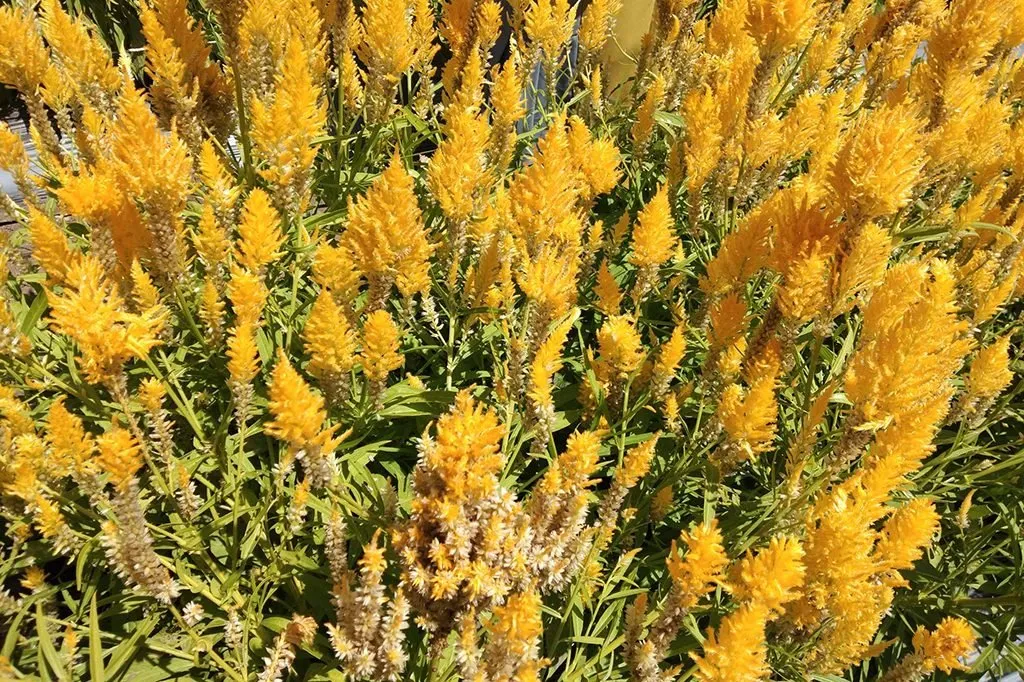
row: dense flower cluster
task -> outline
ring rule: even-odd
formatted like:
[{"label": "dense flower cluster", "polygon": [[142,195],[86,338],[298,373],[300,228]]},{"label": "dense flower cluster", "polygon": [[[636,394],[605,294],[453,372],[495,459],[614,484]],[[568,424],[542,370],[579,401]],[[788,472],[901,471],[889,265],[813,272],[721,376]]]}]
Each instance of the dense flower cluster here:
[{"label": "dense flower cluster", "polygon": [[0,162],[21,194],[1,202],[15,227],[0,238],[0,526],[1,678],[286,679],[537,681],[542,679],[731,682],[838,677],[906,682],[956,670],[995,671],[1014,656],[1019,618],[999,611],[1023,585],[1019,539],[1020,435],[1019,341],[1024,272],[1024,0],[653,0],[649,25],[624,76],[611,51],[618,21],[646,3],[498,0],[212,0],[199,18],[185,0],[149,0],[139,7],[141,54],[107,42],[104,23],[48,0],[0,6],[0,82],[16,91],[28,115],[29,143],[0,123]]}]

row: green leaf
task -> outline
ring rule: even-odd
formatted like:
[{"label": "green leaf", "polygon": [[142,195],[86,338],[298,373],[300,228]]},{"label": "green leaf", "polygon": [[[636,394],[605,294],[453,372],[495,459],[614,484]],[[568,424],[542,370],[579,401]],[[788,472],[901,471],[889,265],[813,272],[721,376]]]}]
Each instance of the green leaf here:
[{"label": "green leaf", "polygon": [[[41,600],[36,602],[36,620],[38,639],[38,652],[41,674],[48,665],[58,680],[71,680],[66,667],[55,647],[46,622],[46,617],[43,611],[43,604]],[[45,660],[46,666],[42,665]]]},{"label": "green leaf", "polygon": [[93,682],[104,682],[105,678],[104,672],[103,659],[102,644],[98,622],[98,617],[96,601],[96,597],[94,593],[90,603],[89,626],[89,668],[90,680]]}]

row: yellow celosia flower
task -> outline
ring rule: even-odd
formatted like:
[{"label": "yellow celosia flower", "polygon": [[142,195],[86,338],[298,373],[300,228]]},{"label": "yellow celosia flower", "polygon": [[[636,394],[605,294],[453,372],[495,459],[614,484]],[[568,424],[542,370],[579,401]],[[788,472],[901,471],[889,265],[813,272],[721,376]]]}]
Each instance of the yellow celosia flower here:
[{"label": "yellow celosia flower", "polygon": [[34,208],[29,206],[28,216],[29,220],[28,226],[33,248],[32,254],[53,281],[59,282],[63,281],[69,268],[73,266],[80,256],[78,252],[72,249],[67,237],[61,229],[50,217]]},{"label": "yellow celosia flower", "polygon": [[763,59],[769,59],[793,47],[800,46],[807,42],[816,23],[820,10],[814,0],[751,0],[748,12],[748,24],[750,33],[758,42]]},{"label": "yellow celosia flower", "polygon": [[27,96],[34,96],[38,87],[43,83],[49,66],[49,55],[35,24],[33,13],[27,8],[6,5],[0,8],[0,35],[7,37],[0,49],[0,81],[12,86]]},{"label": "yellow celosia flower", "polygon": [[203,207],[196,229],[192,237],[193,245],[197,253],[207,267],[212,268],[224,264],[230,252],[230,241],[227,234],[218,223],[213,205],[206,203]]},{"label": "yellow celosia flower", "polygon": [[354,365],[357,339],[347,320],[334,300],[329,291],[323,290],[316,299],[303,330],[304,347],[311,360],[306,369],[323,383],[325,390],[342,382]]},{"label": "yellow celosia flower", "polygon": [[574,259],[567,259],[564,253],[552,246],[543,248],[536,257],[525,261],[522,266],[522,271],[518,273],[517,281],[525,296],[536,304],[539,320],[546,321],[560,317],[566,313],[576,298],[576,280],[578,273],[578,261]]},{"label": "yellow celosia flower", "polygon": [[755,554],[749,552],[733,569],[729,583],[730,590],[738,600],[757,604],[774,613],[781,613],[783,606],[799,596],[799,588],[803,585],[805,569],[802,560],[804,555],[803,548],[794,537],[776,536],[771,539],[769,545]]},{"label": "yellow celosia flower", "polygon": [[149,275],[142,267],[138,260],[134,260],[130,270],[130,275],[132,283],[132,294],[138,309],[145,310],[153,308],[160,304],[160,292]]},{"label": "yellow celosia flower", "polygon": [[554,416],[552,398],[552,378],[563,366],[562,349],[579,314],[576,310],[567,319],[554,328],[540,345],[534,357],[530,372],[530,384],[528,393],[531,403],[531,408],[542,421],[552,420]]},{"label": "yellow celosia flower", "polygon": [[230,88],[217,63],[210,59],[210,47],[200,25],[196,25],[188,11],[187,3],[180,0],[157,0],[143,6],[140,13],[143,32],[146,39],[147,74],[151,77],[150,91],[154,108],[169,128],[173,120],[193,150],[199,149],[204,127],[225,135],[232,122]]},{"label": "yellow celosia flower", "polygon": [[67,81],[81,98],[100,111],[111,111],[122,79],[112,62],[108,48],[101,41],[90,26],[79,17],[72,18],[66,13],[57,0],[45,0],[42,4],[42,14],[40,24],[55,61],[66,76]]},{"label": "yellow celosia flower", "polygon": [[159,335],[165,321],[166,311],[161,308],[149,308],[139,315],[124,311],[124,301],[103,275],[103,267],[92,257],[84,257],[69,268],[67,275],[67,287],[52,299],[51,320],[54,330],[74,338],[82,355],[83,369],[90,380],[99,383],[114,381],[118,378],[125,362],[131,357],[145,358],[151,348],[161,343]]},{"label": "yellow celosia flower", "polygon": [[655,123],[655,113],[661,105],[665,95],[666,84],[664,79],[659,73],[646,91],[637,113],[637,118],[632,128],[631,133],[634,146],[637,150],[642,150],[649,140],[653,132]]},{"label": "yellow celosia flower", "polygon": [[518,69],[512,60],[507,60],[494,75],[491,91],[492,121],[495,130],[509,132],[525,113],[525,109],[522,101],[522,80]]},{"label": "yellow celosia flower", "polygon": [[581,198],[588,201],[613,189],[621,176],[619,150],[611,139],[601,138],[594,139],[586,124],[578,116],[573,116],[569,121],[568,143],[570,152],[581,176]]},{"label": "yellow celosia flower", "polygon": [[216,342],[220,340],[223,330],[223,321],[225,306],[218,289],[213,279],[208,277],[204,279],[199,306],[199,313],[200,317],[210,331],[212,339]]},{"label": "yellow celosia flower", "polygon": [[738,293],[733,293],[712,305],[710,311],[710,330],[709,339],[712,349],[722,350],[734,343],[745,335],[748,323],[747,306]]},{"label": "yellow celosia flower", "polygon": [[250,385],[260,368],[258,349],[256,343],[256,329],[253,321],[242,321],[232,332],[227,343],[228,369],[231,379],[239,386]]},{"label": "yellow celosia flower", "polygon": [[199,174],[206,191],[206,200],[208,204],[212,205],[220,220],[226,220],[233,209],[240,190],[235,184],[234,179],[229,174],[220,156],[209,139],[203,141],[200,150],[198,162]]},{"label": "yellow celosia flower", "polygon": [[916,652],[924,657],[927,670],[940,669],[947,673],[957,670],[969,670],[970,666],[962,664],[959,659],[968,656],[975,647],[975,635],[968,623],[960,618],[946,617],[931,633],[922,627],[914,635],[913,642]]},{"label": "yellow celosia flower", "polygon": [[864,324],[859,345],[846,375],[846,393],[855,404],[862,420],[877,427],[940,396],[947,398],[951,390],[950,380],[959,368],[972,343],[965,335],[969,323],[957,320],[955,296],[956,285],[949,268],[943,261],[933,261],[930,267],[913,260],[891,268],[864,311]]},{"label": "yellow celosia flower", "polygon": [[564,244],[578,245],[582,230],[580,218],[575,208],[580,189],[577,179],[576,166],[570,152],[564,114],[559,114],[552,121],[545,136],[539,143],[532,163],[521,170],[514,178],[509,188],[508,199],[511,210],[511,228],[514,235],[524,244],[528,254],[534,258],[546,244],[554,240]]},{"label": "yellow celosia flower", "polygon": [[432,158],[427,171],[427,183],[445,215],[456,224],[466,221],[476,212],[482,191],[486,191],[490,170],[487,165],[485,153],[490,133],[486,120],[482,117],[467,111],[456,111],[446,125],[446,137],[439,145]]},{"label": "yellow celosia flower", "polygon": [[353,256],[345,246],[332,246],[322,243],[316,250],[313,261],[313,273],[315,281],[329,290],[341,301],[348,301],[354,298],[359,287],[361,275],[355,264]]},{"label": "yellow celosia flower", "polygon": [[323,447],[329,444],[334,431],[333,427],[324,429],[326,417],[323,398],[314,393],[290,363],[285,355],[281,353],[272,374],[268,390],[268,406],[274,418],[265,425],[265,431],[270,435],[287,443],[297,450],[306,448],[313,444]]},{"label": "yellow celosia flower", "polygon": [[96,465],[91,458],[96,446],[93,439],[85,430],[81,419],[70,413],[64,405],[64,398],[60,397],[51,407],[47,419],[47,440],[54,455],[58,458],[72,462],[73,474],[80,477],[90,475],[94,470]]},{"label": "yellow celosia flower", "polygon": [[862,222],[894,212],[906,204],[922,169],[920,131],[921,125],[911,109],[884,107],[861,117],[848,134],[839,150],[829,177],[832,188],[842,206],[853,220]]},{"label": "yellow celosia flower", "polygon": [[684,151],[686,174],[686,185],[692,195],[690,201],[699,204],[699,198],[696,194],[704,185],[717,165],[721,154],[722,138],[720,128],[720,119],[717,101],[713,92],[707,87],[693,90],[684,100],[682,113],[687,123],[687,133]]},{"label": "yellow celosia flower", "polygon": [[[417,23],[432,22],[432,16],[417,15],[413,10],[413,3],[409,0],[384,0],[368,4],[362,13],[362,41],[356,48],[357,55],[366,66],[370,82],[379,81],[396,85],[400,76],[428,53],[429,45],[424,43],[421,36],[417,36]],[[391,89],[385,90],[389,96]]]},{"label": "yellow celosia flower", "polygon": [[637,225],[633,233],[633,251],[630,257],[630,262],[640,268],[657,268],[669,260],[674,254],[677,243],[668,197],[668,187],[663,185],[651,200],[646,204],[637,217]]},{"label": "yellow celosia flower", "polygon": [[1010,335],[1005,335],[978,351],[971,364],[971,368],[966,382],[968,394],[973,397],[986,399],[997,396],[1010,384],[1013,378],[1013,373],[1009,366]]},{"label": "yellow celosia flower", "polygon": [[111,482],[117,489],[124,490],[128,487],[143,464],[143,459],[140,446],[129,431],[116,427],[97,438],[97,449],[96,462],[102,471],[108,474]]},{"label": "yellow celosia flower", "polygon": [[566,0],[535,0],[525,9],[525,32],[531,44],[540,50],[548,60],[556,60],[571,36],[575,19],[574,7]]},{"label": "yellow celosia flower", "polygon": [[238,233],[239,237],[235,259],[243,266],[255,273],[261,272],[263,268],[281,255],[279,249],[285,239],[280,229],[280,217],[277,212],[271,205],[269,196],[263,190],[255,189],[246,199],[238,225]]},{"label": "yellow celosia flower", "polygon": [[668,485],[658,489],[651,500],[651,519],[657,522],[665,519],[672,510],[674,505],[674,492],[672,486]]},{"label": "yellow celosia flower", "polygon": [[724,682],[755,681],[765,679],[769,671],[767,664],[767,650],[764,633],[768,615],[767,608],[757,603],[747,603],[724,618],[717,629],[709,628],[702,655],[692,655],[697,668],[696,678],[702,682]]},{"label": "yellow celosia flower", "polygon": [[430,257],[434,249],[428,238],[414,190],[413,179],[404,168],[401,158],[395,155],[387,169],[374,182],[366,194],[350,207],[348,225],[341,238],[340,245],[351,253],[359,270],[370,281],[372,301],[382,302],[394,283],[404,298],[428,292],[430,281],[428,270]]},{"label": "yellow celosia flower", "polygon": [[888,231],[874,223],[870,223],[861,228],[853,244],[850,253],[843,259],[833,300],[833,313],[847,312],[852,304],[852,301],[856,296],[869,293],[882,282],[892,249],[892,237]]},{"label": "yellow celosia flower", "polygon": [[168,135],[161,130],[142,93],[129,89],[122,94],[119,104],[118,115],[110,137],[116,175],[129,194],[140,206],[153,240],[154,266],[163,277],[177,277],[184,266],[182,249],[180,244],[182,228],[180,213],[184,207],[191,181],[192,163],[185,146],[173,131]]},{"label": "yellow celosia flower", "polygon": [[250,271],[235,267],[232,271],[228,286],[228,297],[232,304],[239,325],[247,323],[257,324],[262,314],[269,292],[260,277]]},{"label": "yellow celosia flower", "polygon": [[722,459],[723,465],[735,464],[734,457],[741,461],[752,458],[770,448],[775,435],[775,428],[778,408],[775,397],[774,374],[769,374],[756,379],[746,392],[737,384],[728,385],[722,395],[718,415],[728,438],[728,446],[735,446],[736,452]]},{"label": "yellow celosia flower", "polygon": [[610,35],[614,26],[616,16],[621,7],[621,0],[595,0],[588,4],[582,15],[579,32],[580,44],[586,49],[594,53],[599,52],[602,48]]},{"label": "yellow celosia flower", "polygon": [[687,552],[684,558],[679,555],[674,540],[666,562],[673,583],[674,589],[678,589],[683,596],[682,602],[683,608],[689,609],[696,605],[703,596],[716,588],[725,578],[724,570],[728,563],[728,558],[722,545],[723,539],[716,520],[712,520],[683,533],[680,539],[687,545]]},{"label": "yellow celosia flower", "polygon": [[686,330],[685,325],[681,323],[675,327],[669,338],[659,349],[653,372],[654,382],[658,384],[670,380],[674,374],[686,351],[687,343],[685,334]]},{"label": "yellow celosia flower", "polygon": [[624,457],[622,464],[616,473],[616,482],[627,488],[632,488],[646,475],[655,456],[655,450],[660,434],[656,434],[644,442],[631,448]]},{"label": "yellow celosia flower", "polygon": [[608,266],[608,261],[603,261],[598,271],[594,292],[597,298],[596,306],[604,315],[615,316],[619,315],[623,295],[617,283]]},{"label": "yellow celosia flower", "polygon": [[602,326],[597,334],[600,359],[596,361],[601,368],[601,376],[610,379],[624,380],[640,367],[644,359],[643,343],[634,326],[632,318],[628,316],[615,316],[609,318]]},{"label": "yellow celosia flower", "polygon": [[883,527],[875,551],[878,563],[885,568],[892,570],[902,570],[912,568],[914,563],[921,558],[923,548],[929,545],[939,526],[939,517],[932,502],[924,498],[915,498],[892,514]]},{"label": "yellow celosia flower", "polygon": [[482,658],[491,674],[487,679],[506,679],[521,682],[540,682],[539,670],[547,663],[539,654],[543,625],[541,617],[541,597],[535,590],[511,595],[503,605],[494,608],[493,619],[488,625],[489,640]]},{"label": "yellow celosia flower", "polygon": [[741,286],[753,275],[767,264],[770,225],[759,206],[753,209],[736,230],[726,235],[719,250],[707,266],[707,272],[700,282],[700,287],[706,294],[721,295]]},{"label": "yellow celosia flower", "polygon": [[391,371],[400,368],[404,362],[403,356],[398,352],[401,338],[400,332],[387,312],[379,309],[368,316],[362,330],[362,345],[361,360],[364,374],[370,382],[383,383]]},{"label": "yellow celosia flower", "polygon": [[326,124],[326,107],[322,100],[319,86],[310,70],[309,59],[297,37],[289,42],[280,74],[276,82],[272,101],[256,100],[252,107],[252,137],[256,152],[268,165],[259,173],[270,183],[277,207],[290,216],[299,216],[305,209],[309,201],[312,166],[317,153],[313,141],[322,134]]}]

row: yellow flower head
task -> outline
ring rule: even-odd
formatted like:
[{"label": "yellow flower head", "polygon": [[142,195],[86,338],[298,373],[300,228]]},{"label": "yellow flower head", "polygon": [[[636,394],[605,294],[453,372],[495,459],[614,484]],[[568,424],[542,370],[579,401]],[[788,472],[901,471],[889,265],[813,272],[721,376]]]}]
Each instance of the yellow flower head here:
[{"label": "yellow flower head", "polygon": [[884,107],[862,116],[848,133],[838,153],[828,178],[840,204],[854,220],[864,221],[892,213],[906,204],[922,168],[921,141],[919,131],[921,124],[911,109],[898,107]]},{"label": "yellow flower head", "polygon": [[152,413],[158,412],[162,407],[163,401],[166,395],[166,389],[162,381],[153,377],[143,380],[139,388],[139,398],[145,408]]},{"label": "yellow flower head", "polygon": [[525,113],[522,91],[523,87],[521,75],[513,60],[507,60],[496,73],[491,90],[492,124],[496,130],[510,130],[514,125]]},{"label": "yellow flower head", "polygon": [[658,74],[647,90],[640,104],[635,122],[632,128],[631,133],[636,150],[642,150],[649,140],[653,132],[655,124],[655,115],[665,97],[666,87],[666,81],[662,75]]},{"label": "yellow flower head", "polygon": [[369,380],[375,382],[384,382],[391,371],[400,368],[405,361],[399,351],[401,336],[391,317],[386,311],[379,310],[370,314],[364,323],[362,334],[362,342],[363,348],[361,356],[364,373]]},{"label": "yellow flower head", "polygon": [[481,192],[486,189],[490,172],[485,154],[490,134],[489,126],[484,118],[467,111],[457,111],[449,118],[445,137],[436,150],[427,170],[427,183],[445,215],[455,223],[468,220],[477,209]]},{"label": "yellow flower head", "polygon": [[230,242],[228,236],[218,223],[214,207],[207,202],[203,207],[196,229],[191,238],[196,251],[202,261],[210,268],[223,264],[230,251]]},{"label": "yellow flower head", "polygon": [[684,558],[679,555],[674,540],[667,561],[667,567],[674,586],[683,596],[682,602],[685,608],[692,608],[706,594],[714,590],[715,586],[723,582],[725,577],[724,570],[728,563],[728,558],[722,545],[723,539],[716,520],[694,527],[690,532],[683,532],[680,539],[686,544],[688,550]]},{"label": "yellow flower head", "polygon": [[599,52],[611,34],[615,22],[615,18],[621,7],[621,0],[595,0],[586,7],[582,16],[579,32],[580,42],[583,47],[592,52]]},{"label": "yellow flower head", "polygon": [[702,682],[735,682],[741,680],[762,680],[768,675],[767,652],[765,641],[765,629],[768,613],[764,606],[749,602],[724,618],[717,629],[709,629],[702,655],[693,655],[697,670],[696,679]]},{"label": "yellow flower head", "polygon": [[383,0],[367,4],[362,15],[362,26],[363,42],[357,47],[357,53],[371,78],[383,79],[393,83],[397,82],[400,75],[420,59],[425,46],[416,34],[415,23],[429,20],[429,17],[415,16],[411,0]]},{"label": "yellow flower head", "polygon": [[981,398],[991,398],[999,395],[1013,381],[1013,373],[1009,366],[1009,355],[1010,335],[1008,334],[979,350],[972,362],[970,372],[967,379],[967,389],[970,396]]},{"label": "yellow flower head", "polygon": [[63,281],[66,276],[67,270],[79,256],[78,252],[72,249],[67,237],[61,229],[50,217],[31,206],[28,212],[29,221],[28,225],[32,243],[32,255],[41,265],[49,277],[58,282]]},{"label": "yellow flower head", "polygon": [[802,562],[804,553],[799,541],[791,537],[777,536],[772,538],[768,546],[754,554],[749,552],[734,568],[730,580],[730,588],[737,599],[758,604],[772,612],[781,612],[783,605],[799,596],[799,588],[803,585],[805,568]]},{"label": "yellow flower head", "polygon": [[285,239],[280,228],[280,217],[277,212],[271,205],[269,196],[262,189],[254,189],[246,199],[238,226],[239,239],[235,258],[242,266],[257,274],[268,264],[280,257],[279,249]]},{"label": "yellow flower head", "polygon": [[613,189],[621,176],[619,151],[612,140],[605,138],[594,138],[584,122],[577,115],[569,118],[568,142],[571,155],[581,177],[582,199],[590,200]]},{"label": "yellow flower head", "polygon": [[579,314],[575,312],[552,330],[541,344],[536,353],[531,367],[529,396],[535,409],[549,408],[553,407],[551,394],[552,388],[552,378],[563,366],[562,349],[567,339],[569,333]]},{"label": "yellow flower head", "polygon": [[578,245],[582,233],[581,222],[576,206],[580,191],[576,167],[569,145],[565,116],[563,112],[553,119],[544,137],[538,144],[533,160],[514,177],[508,192],[512,220],[510,226],[514,235],[523,243],[528,254],[534,256],[546,245],[553,241],[561,244]]},{"label": "yellow flower head", "polygon": [[597,298],[596,303],[596,308],[606,315],[617,316],[620,311],[623,294],[609,268],[608,261],[603,261],[598,271],[594,292]]},{"label": "yellow flower head", "polygon": [[929,668],[942,670],[947,673],[957,670],[968,670],[969,666],[960,663],[959,659],[969,655],[975,647],[975,635],[968,623],[960,618],[946,617],[933,631],[929,632],[921,626],[915,634],[913,640],[915,651],[923,656]]},{"label": "yellow flower head", "polygon": [[25,95],[33,96],[44,80],[49,66],[49,55],[35,24],[33,13],[30,9],[12,5],[0,6],[0,34],[6,38],[0,48],[0,82],[11,85]]},{"label": "yellow flower head", "polygon": [[719,407],[719,416],[730,443],[735,444],[743,454],[742,459],[748,459],[770,448],[775,435],[777,408],[773,375],[769,375],[753,383],[745,393],[738,384],[731,384],[723,392]]},{"label": "yellow flower head", "polygon": [[677,244],[668,198],[668,188],[663,184],[656,194],[644,207],[638,215],[638,222],[633,234],[633,252],[630,257],[630,262],[639,267],[657,268],[669,260],[674,254]]},{"label": "yellow flower head", "polygon": [[233,268],[229,282],[227,293],[235,312],[239,325],[246,323],[257,324],[262,314],[269,292],[260,277],[252,272],[241,268]]},{"label": "yellow flower head", "polygon": [[252,108],[252,136],[256,152],[268,165],[259,172],[272,186],[278,208],[292,215],[299,215],[308,205],[312,166],[317,152],[314,141],[324,130],[326,123],[326,106],[322,101],[320,88],[310,69],[309,58],[298,38],[293,38],[289,44],[271,103],[256,99]]},{"label": "yellow flower head", "polygon": [[751,35],[757,40],[762,54],[762,58],[780,53],[793,47],[800,46],[807,42],[816,23],[820,10],[814,0],[752,0],[749,5],[748,14],[748,23]]},{"label": "yellow flower head", "polygon": [[625,455],[621,466],[616,473],[616,482],[620,483],[627,488],[632,488],[646,475],[654,458],[656,447],[660,434],[656,434],[642,443],[631,448]]},{"label": "yellow flower head", "polygon": [[[722,141],[720,117],[717,100],[709,87],[695,89],[684,99],[682,112],[687,124],[687,133],[684,151],[687,187],[691,193],[698,193],[714,170],[720,158]],[[697,201],[700,197],[695,194],[690,201]]]},{"label": "yellow flower head", "polygon": [[915,498],[892,514],[883,527],[875,552],[879,563],[886,568],[893,570],[902,570],[912,568],[914,563],[921,558],[923,549],[928,546],[939,527],[939,517],[931,500],[923,498]]},{"label": "yellow flower head", "polygon": [[342,236],[340,246],[351,253],[358,268],[371,281],[395,282],[401,294],[406,297],[428,291],[430,280],[428,270],[430,257],[434,249],[428,238],[414,190],[413,179],[406,170],[400,157],[396,153],[387,169],[374,182],[366,194],[350,207],[348,226]]},{"label": "yellow flower head", "polygon": [[333,246],[326,244],[322,244],[317,248],[313,261],[313,276],[316,282],[329,290],[337,297],[342,300],[349,300],[354,298],[359,286],[361,274],[355,265],[352,255],[345,246]]},{"label": "yellow flower head", "polygon": [[722,350],[743,337],[746,333],[748,321],[746,304],[738,293],[734,293],[712,304],[710,311],[710,341],[712,349]]},{"label": "yellow flower head", "polygon": [[536,0],[527,7],[525,14],[525,31],[531,45],[535,46],[541,50],[547,58],[553,60],[557,58],[563,48],[568,42],[571,36],[575,19],[574,7],[566,0]]},{"label": "yellow flower head", "polygon": [[681,323],[674,328],[670,337],[659,349],[653,372],[654,377],[673,377],[685,353],[687,345],[685,325]]},{"label": "yellow flower head", "polygon": [[616,316],[608,319],[599,330],[597,336],[600,357],[599,362],[608,367],[613,376],[623,380],[639,368],[643,361],[645,355],[642,341],[634,326],[632,318],[628,316]]},{"label": "yellow flower head", "polygon": [[316,300],[303,330],[303,338],[306,352],[311,357],[307,368],[310,373],[323,380],[336,379],[349,372],[354,365],[357,339],[347,320],[329,292],[323,289]]},{"label": "yellow flower head", "polygon": [[167,312],[160,307],[151,308],[140,314],[124,312],[124,301],[104,276],[102,265],[91,257],[85,257],[72,265],[67,274],[67,287],[52,300],[51,321],[54,329],[75,339],[82,354],[84,371],[91,381],[100,383],[114,379],[130,357],[144,358],[151,348],[161,343],[159,337]]},{"label": "yellow flower head", "polygon": [[111,61],[109,49],[97,36],[92,28],[79,17],[73,18],[67,14],[57,0],[44,0],[42,7],[41,25],[44,36],[52,51],[55,61],[66,75],[68,83],[78,92],[80,97],[97,109],[109,111],[123,80]]},{"label": "yellow flower head", "polygon": [[457,500],[465,498],[478,499],[491,493],[498,488],[498,478],[504,459],[500,448],[505,429],[493,412],[475,402],[466,390],[457,395],[452,410],[436,420],[436,436],[424,442],[422,453],[423,462],[427,469],[437,475],[443,484],[441,493],[446,499]]},{"label": "yellow flower head", "polygon": [[[861,339],[846,376],[846,394],[855,402],[863,419],[873,425],[882,426],[935,400],[947,400],[952,390],[950,382],[972,345],[966,334],[969,322],[957,319],[956,284],[948,265],[942,261],[933,261],[930,267],[916,261],[908,261],[891,268],[865,308]],[[900,353],[892,353],[891,348],[900,348]]]},{"label": "yellow flower head", "polygon": [[241,321],[239,325],[233,330],[227,342],[228,370],[232,380],[242,386],[250,384],[257,374],[260,368],[258,349],[256,343],[256,329],[253,321]]},{"label": "yellow flower head", "polygon": [[91,460],[92,455],[96,447],[94,440],[85,430],[81,419],[67,410],[62,397],[53,403],[50,409],[47,420],[47,438],[51,451],[56,458],[72,461],[75,472],[80,474],[89,472],[95,465]]},{"label": "yellow flower head", "polygon": [[140,446],[130,432],[124,429],[116,427],[97,438],[97,452],[96,461],[102,471],[108,474],[112,483],[119,489],[126,489],[142,466],[143,460]]},{"label": "yellow flower head", "polygon": [[265,431],[270,435],[289,444],[296,449],[303,449],[315,444],[323,445],[333,430],[327,429],[326,434],[322,432],[326,419],[323,398],[312,391],[282,352],[273,371],[268,393],[268,406],[273,418],[265,427]]}]

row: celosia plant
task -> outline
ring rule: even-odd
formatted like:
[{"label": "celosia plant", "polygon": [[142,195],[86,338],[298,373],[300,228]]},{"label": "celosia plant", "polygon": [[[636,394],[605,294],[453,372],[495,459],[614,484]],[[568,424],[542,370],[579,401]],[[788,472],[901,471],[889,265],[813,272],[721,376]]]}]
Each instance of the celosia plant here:
[{"label": "celosia plant", "polygon": [[[907,682],[955,672],[994,676],[1020,667],[1024,459],[1019,347],[1024,276],[1024,0],[653,0],[523,0],[145,1],[130,25],[111,32],[103,10],[48,0],[0,6],[0,78],[28,112],[28,139],[0,124],[0,163],[19,192],[1,203],[11,222],[0,251],[0,679],[421,680],[425,682],[869,680]],[[610,47],[628,42],[616,23],[651,4],[651,20],[626,74]]]}]

